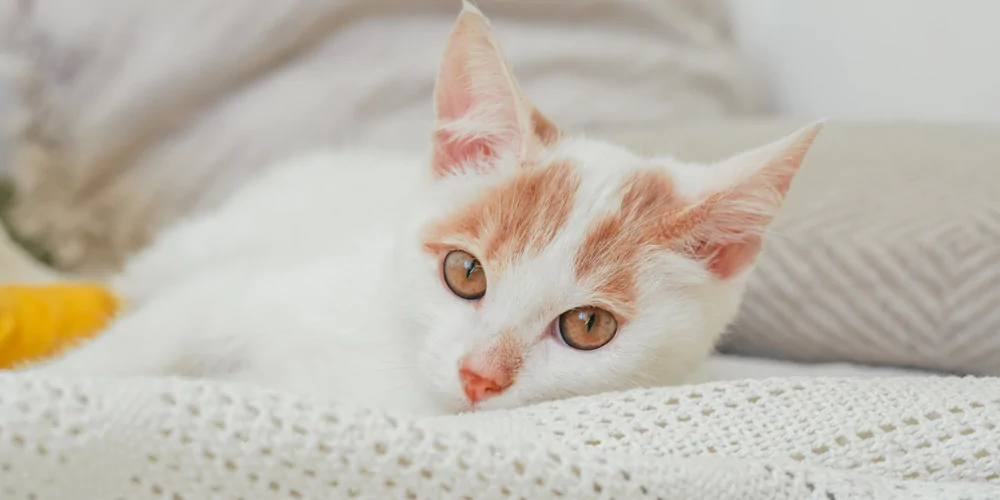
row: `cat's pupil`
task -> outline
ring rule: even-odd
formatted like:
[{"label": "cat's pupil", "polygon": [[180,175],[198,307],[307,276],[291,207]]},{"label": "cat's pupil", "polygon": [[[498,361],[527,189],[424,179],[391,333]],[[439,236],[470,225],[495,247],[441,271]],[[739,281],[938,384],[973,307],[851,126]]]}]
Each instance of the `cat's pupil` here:
[{"label": "cat's pupil", "polygon": [[596,314],[590,314],[588,318],[587,317],[586,328],[588,333],[591,331],[595,323],[596,319]]},{"label": "cat's pupil", "polygon": [[465,261],[464,265],[466,269],[466,279],[469,279],[475,271],[478,268],[479,264],[478,260],[473,260],[469,261]]}]

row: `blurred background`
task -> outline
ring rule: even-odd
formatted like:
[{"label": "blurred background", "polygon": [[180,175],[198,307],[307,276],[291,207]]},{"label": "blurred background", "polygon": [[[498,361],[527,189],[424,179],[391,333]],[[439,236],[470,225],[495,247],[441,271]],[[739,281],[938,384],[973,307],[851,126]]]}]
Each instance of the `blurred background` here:
[{"label": "blurred background", "polygon": [[1000,3],[984,0],[960,0],[945,2],[930,0],[880,0],[873,2],[825,0],[798,2],[791,0],[768,0],[753,2],[727,1],[737,47],[766,78],[773,113],[807,117],[822,115],[843,119],[874,120],[967,121],[1000,122],[1000,64],[995,63],[1000,55],[1000,33],[993,22],[1000,17]]},{"label": "blurred background", "polygon": [[[833,120],[811,153],[789,201],[789,219],[766,251],[734,336],[739,350],[795,359],[849,361],[1000,375],[1000,263],[1000,231],[1000,29],[1000,2],[992,0],[481,0],[520,84],[542,112],[568,132],[610,137],[641,150],[709,161],[779,137],[804,122],[827,116]],[[17,243],[45,264],[84,276],[107,276],[172,221],[216,206],[248,179],[281,160],[307,150],[344,145],[424,151],[432,123],[431,96],[442,47],[460,8],[460,0],[143,0],[0,0],[0,118],[8,126],[0,139],[0,186],[14,197],[0,212]]]},{"label": "blurred background", "polygon": [[[594,129],[634,125],[660,125],[736,115],[830,116],[856,120],[1000,121],[1000,64],[996,64],[1000,36],[993,23],[1000,15],[1000,4],[989,0],[896,0],[864,1],[726,0],[484,0],[478,4],[490,15],[523,85],[544,110],[573,128]],[[192,82],[181,74],[212,63],[216,56],[236,55],[227,71],[277,55],[247,54],[231,45],[244,42],[247,52],[269,50],[254,44],[283,45],[275,51],[298,52],[304,70],[322,71],[325,86],[308,89],[321,95],[296,97],[298,107],[323,106],[315,112],[328,114],[323,141],[390,142],[419,146],[429,109],[427,98],[437,53],[460,1],[454,0],[377,1],[288,2],[287,7],[262,9],[255,0],[216,2],[212,8],[192,2],[150,2],[136,7],[117,0],[7,0],[2,8],[6,56],[22,57],[31,45],[30,64],[40,64],[45,86],[65,85],[78,94],[55,96],[75,100],[98,97],[90,106],[115,106],[112,91],[153,98],[184,91]],[[11,80],[0,81],[0,113],[10,115],[20,97]],[[288,67],[251,70],[274,81]],[[81,86],[107,82],[119,78],[103,92]],[[0,140],[0,155],[10,154],[10,137]],[[294,122],[295,108],[276,117]],[[211,70],[202,76],[209,81],[220,76]],[[163,65],[163,75],[150,74],[157,65]],[[69,113],[95,113],[88,110],[65,110]],[[174,93],[162,87],[174,83]]]}]

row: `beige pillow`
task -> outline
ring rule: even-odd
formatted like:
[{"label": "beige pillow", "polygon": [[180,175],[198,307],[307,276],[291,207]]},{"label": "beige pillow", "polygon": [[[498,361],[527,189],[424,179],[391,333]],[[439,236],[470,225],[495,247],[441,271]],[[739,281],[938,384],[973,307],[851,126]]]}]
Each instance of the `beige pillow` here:
[{"label": "beige pillow", "polygon": [[[723,346],[724,350],[807,361],[847,361],[917,367],[966,373],[1000,375],[1000,127],[965,125],[844,124],[833,121],[823,130],[806,159],[763,251],[741,312]],[[673,152],[686,159],[714,159],[771,140],[794,130],[797,124],[747,123],[616,134],[615,138],[650,151]]]}]

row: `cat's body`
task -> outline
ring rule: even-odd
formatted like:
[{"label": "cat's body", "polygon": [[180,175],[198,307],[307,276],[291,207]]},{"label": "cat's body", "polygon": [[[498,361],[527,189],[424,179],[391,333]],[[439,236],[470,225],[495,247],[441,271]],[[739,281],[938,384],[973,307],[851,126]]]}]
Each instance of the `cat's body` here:
[{"label": "cat's body", "polygon": [[394,410],[433,413],[516,406],[559,397],[680,381],[695,370],[735,313],[763,234],[819,126],[810,127],[784,140],[711,166],[684,164],[668,158],[645,158],[603,142],[563,135],[520,94],[483,15],[467,4],[448,42],[435,96],[438,122],[429,158],[367,153],[334,152],[295,159],[275,167],[214,212],[177,225],[131,262],[114,287],[132,303],[131,311],[90,344],[41,369],[62,373],[114,375],[178,374],[227,378]]},{"label": "cat's body", "polygon": [[110,349],[85,348],[44,369],[70,374],[105,375],[176,374],[230,379],[384,407],[432,413],[439,411],[424,384],[417,383],[418,369],[400,317],[387,307],[396,301],[392,284],[385,283],[395,265],[395,244],[416,186],[421,182],[420,157],[407,158],[384,153],[334,151],[304,156],[278,165],[234,195],[230,201],[217,210],[168,229],[150,249],[134,257],[115,283],[115,289],[129,299],[132,312],[113,325],[94,345],[117,343]]}]

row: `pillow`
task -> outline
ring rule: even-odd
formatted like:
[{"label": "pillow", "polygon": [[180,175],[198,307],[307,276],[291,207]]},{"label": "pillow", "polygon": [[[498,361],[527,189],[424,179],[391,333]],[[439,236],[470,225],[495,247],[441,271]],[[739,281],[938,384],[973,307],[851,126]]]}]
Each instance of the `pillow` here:
[{"label": "pillow", "polygon": [[[983,125],[851,124],[832,122],[826,126],[806,158],[762,252],[741,310],[721,348],[726,351],[804,361],[844,361],[901,366],[984,375],[1000,375],[1000,127]],[[746,122],[633,133],[615,133],[613,138],[643,149],[675,153],[688,160],[713,160],[779,137],[794,129],[796,124]]]},{"label": "pillow", "polygon": [[[431,95],[443,44],[460,8],[459,0],[416,0],[405,2],[340,1],[336,2],[233,0],[148,0],[91,0],[35,0],[31,2],[0,2],[0,56],[19,72],[0,89],[16,81],[20,88],[13,100],[24,106],[24,115],[10,144],[16,154],[12,168],[18,192],[11,218],[13,232],[43,243],[59,268],[94,275],[116,270],[126,256],[143,246],[157,230],[184,215],[212,207],[260,170],[298,151],[338,144],[425,148],[432,123]],[[667,2],[487,1],[478,2],[492,20],[523,88],[547,115],[569,130],[586,130],[598,126],[631,126],[752,113],[767,105],[760,86],[736,50],[728,30],[722,2],[697,0]]]}]

